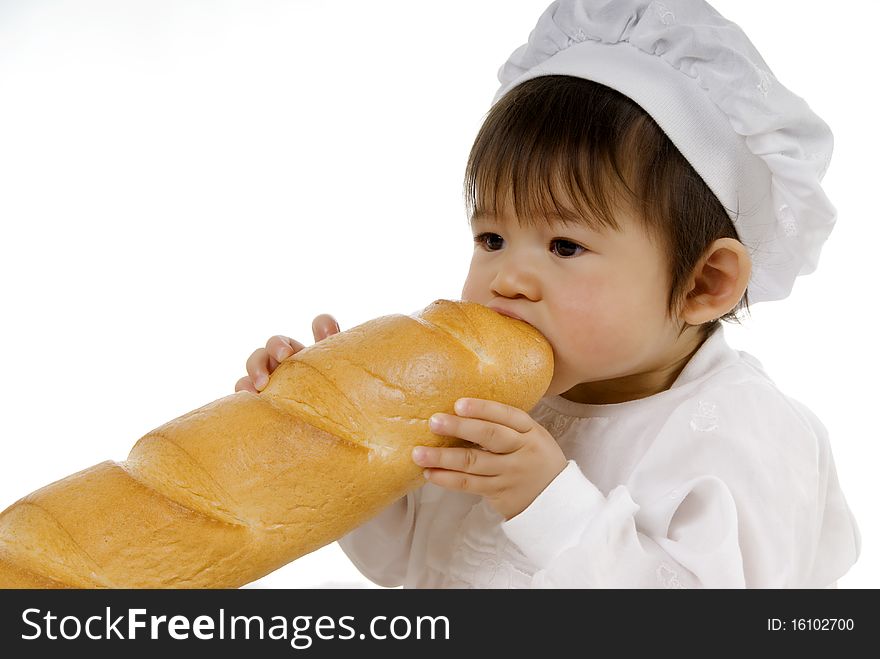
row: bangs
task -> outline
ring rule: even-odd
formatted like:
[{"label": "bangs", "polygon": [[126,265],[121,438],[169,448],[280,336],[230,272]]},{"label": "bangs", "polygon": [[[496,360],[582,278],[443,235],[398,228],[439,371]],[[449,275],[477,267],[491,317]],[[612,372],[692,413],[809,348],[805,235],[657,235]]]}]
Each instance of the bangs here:
[{"label": "bangs", "polygon": [[473,145],[466,168],[464,192],[466,210],[469,220],[487,216],[499,216],[512,209],[520,225],[534,225],[551,220],[588,225],[592,230],[621,229],[615,217],[622,203],[631,209],[639,198],[628,182],[629,173],[621,165],[620,153],[630,140],[628,128],[641,122],[621,120],[620,108],[598,103],[584,102],[582,86],[565,85],[566,76],[543,76],[514,88],[491,109]]}]

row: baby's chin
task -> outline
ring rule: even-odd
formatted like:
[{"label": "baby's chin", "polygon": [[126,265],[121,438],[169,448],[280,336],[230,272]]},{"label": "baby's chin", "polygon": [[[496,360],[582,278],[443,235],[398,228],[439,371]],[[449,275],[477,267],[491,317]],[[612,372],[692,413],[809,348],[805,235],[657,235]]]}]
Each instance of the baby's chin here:
[{"label": "baby's chin", "polygon": [[559,396],[567,393],[588,382],[595,381],[597,378],[591,378],[589,374],[582,371],[575,373],[564,373],[559,370],[554,373],[553,378],[544,396]]},{"label": "baby's chin", "polygon": [[545,396],[558,396],[568,391],[578,384],[569,382],[558,381],[554,378],[544,395]]}]

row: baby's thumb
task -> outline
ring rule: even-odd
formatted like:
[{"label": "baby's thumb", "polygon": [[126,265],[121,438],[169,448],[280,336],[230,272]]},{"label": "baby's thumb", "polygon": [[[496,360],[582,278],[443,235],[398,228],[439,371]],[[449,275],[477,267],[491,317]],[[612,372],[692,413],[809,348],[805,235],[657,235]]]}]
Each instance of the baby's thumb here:
[{"label": "baby's thumb", "polygon": [[326,314],[321,314],[314,319],[312,325],[313,334],[316,342],[326,338],[341,331],[338,323],[332,315]]}]

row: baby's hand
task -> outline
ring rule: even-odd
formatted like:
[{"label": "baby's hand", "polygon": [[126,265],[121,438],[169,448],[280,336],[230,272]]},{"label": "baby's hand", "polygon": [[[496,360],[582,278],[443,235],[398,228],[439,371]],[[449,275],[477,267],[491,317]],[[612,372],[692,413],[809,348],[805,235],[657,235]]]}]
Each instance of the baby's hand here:
[{"label": "baby's hand", "polygon": [[[267,385],[269,377],[283,360],[303,349],[304,345],[294,339],[280,335],[275,335],[268,339],[265,348],[260,348],[254,351],[246,361],[246,368],[248,375],[239,379],[235,385],[235,392],[243,390],[258,393]],[[340,331],[338,323],[331,315],[322,314],[313,319],[312,327],[315,343]]]},{"label": "baby's hand", "polygon": [[455,415],[436,413],[430,420],[431,430],[437,434],[464,439],[476,445],[472,447],[435,448],[420,446],[413,448],[413,460],[424,469],[425,479],[444,488],[481,495],[500,514],[509,520],[524,510],[567,465],[567,460],[556,440],[525,411],[499,402],[465,397],[455,403]]}]

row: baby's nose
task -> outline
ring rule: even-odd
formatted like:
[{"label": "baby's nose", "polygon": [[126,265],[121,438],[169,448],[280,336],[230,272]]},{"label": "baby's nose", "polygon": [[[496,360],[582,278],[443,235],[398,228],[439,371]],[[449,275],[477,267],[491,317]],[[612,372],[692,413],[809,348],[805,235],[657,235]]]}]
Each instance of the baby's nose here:
[{"label": "baby's nose", "polygon": [[499,266],[492,283],[492,292],[498,296],[510,298],[525,297],[533,300],[538,298],[540,293],[540,278],[536,267],[525,259],[507,258]]}]

